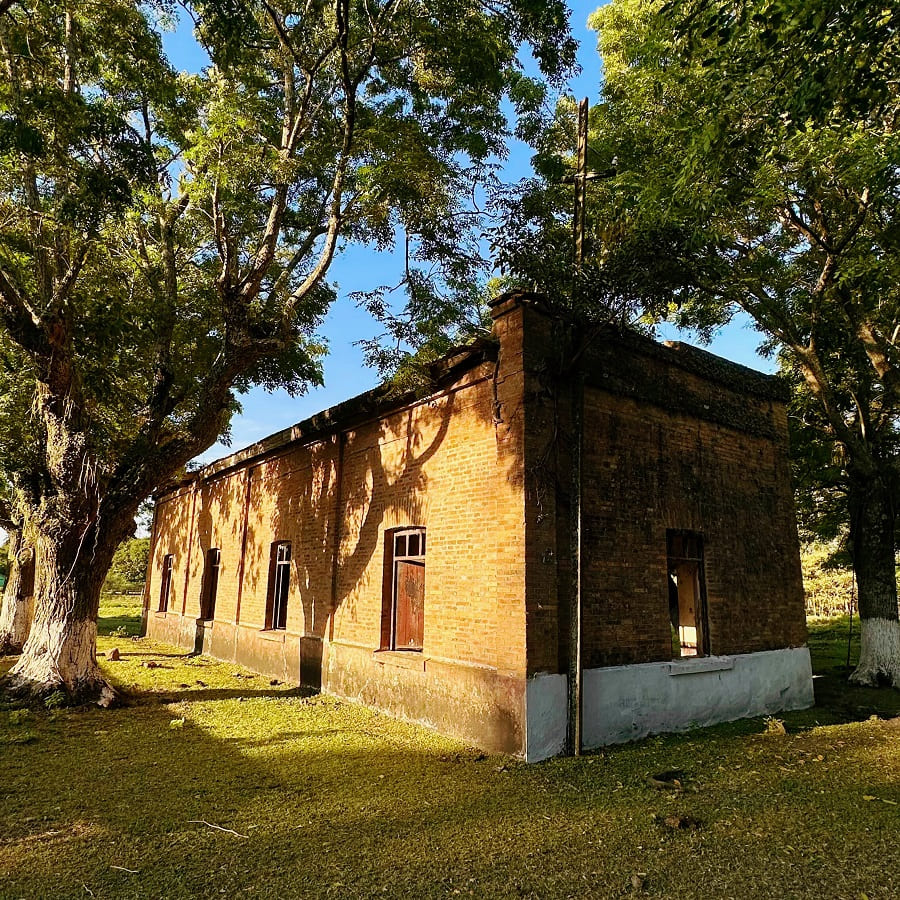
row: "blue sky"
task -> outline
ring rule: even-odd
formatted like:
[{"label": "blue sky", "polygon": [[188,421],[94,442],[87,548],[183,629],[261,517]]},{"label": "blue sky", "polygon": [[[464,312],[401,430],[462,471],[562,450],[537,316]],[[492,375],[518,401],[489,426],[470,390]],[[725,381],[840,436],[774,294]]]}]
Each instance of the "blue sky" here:
[{"label": "blue sky", "polygon": [[[361,350],[354,342],[380,334],[381,329],[367,312],[357,307],[348,297],[354,292],[397,281],[402,264],[389,253],[379,253],[364,247],[351,247],[335,259],[329,278],[337,285],[339,296],[319,331],[329,342],[330,352],[324,363],[325,384],[300,398],[291,398],[281,391],[271,394],[255,388],[241,398],[243,412],[233,419],[231,447],[217,444],[197,459],[209,461],[255,441],[374,386],[378,380],[377,373],[365,366]],[[602,64],[596,49],[596,35],[587,28],[587,17],[601,4],[596,0],[570,0],[572,30],[580,44],[579,59],[582,71],[569,85],[575,97],[588,97],[593,104],[598,100]],[[750,328],[746,319],[740,319],[718,334],[708,349],[729,359],[766,371],[772,371],[772,363],[759,357],[755,352],[761,337]],[[165,35],[164,42],[170,58],[177,67],[195,72],[209,62],[192,37],[190,23],[183,20],[177,31]],[[514,141],[504,167],[504,178],[511,182],[530,175],[530,148]],[[698,343],[691,335],[680,334],[672,326],[663,326],[659,331],[660,337]]]}]

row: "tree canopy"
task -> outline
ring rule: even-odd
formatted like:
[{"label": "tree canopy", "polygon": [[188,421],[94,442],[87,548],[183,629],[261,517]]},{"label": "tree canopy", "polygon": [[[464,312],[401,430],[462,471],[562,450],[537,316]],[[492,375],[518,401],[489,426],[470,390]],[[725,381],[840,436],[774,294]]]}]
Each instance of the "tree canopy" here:
[{"label": "tree canopy", "polygon": [[143,585],[146,577],[149,559],[150,543],[150,537],[132,537],[122,542],[115,552],[105,584],[105,590],[124,591],[140,589]]}]

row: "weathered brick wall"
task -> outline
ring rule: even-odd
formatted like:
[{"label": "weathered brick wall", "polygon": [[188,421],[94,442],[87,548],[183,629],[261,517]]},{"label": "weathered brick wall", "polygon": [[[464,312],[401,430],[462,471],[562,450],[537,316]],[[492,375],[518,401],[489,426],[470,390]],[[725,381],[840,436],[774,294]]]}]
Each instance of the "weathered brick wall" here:
[{"label": "weathered brick wall", "polygon": [[[162,498],[158,503],[149,586],[148,633],[192,647],[207,550],[219,547],[221,562],[215,619],[206,652],[247,663],[263,672],[316,684],[321,677],[324,687],[473,738],[500,749],[521,750],[525,662],[523,430],[521,354],[516,335],[496,374],[491,361],[477,365],[432,397],[302,443],[267,442],[262,453],[212,465],[194,483]],[[424,646],[421,654],[383,652],[380,648],[386,531],[401,526],[426,527]],[[264,631],[271,544],[284,539],[293,542],[287,628],[282,632]],[[171,552],[175,557],[169,612],[156,613],[163,557]],[[406,691],[397,691],[401,680],[415,681]]]},{"label": "weathered brick wall", "polygon": [[[710,651],[718,655],[802,645],[806,638],[796,526],[787,455],[786,415],[779,389],[770,378],[682,345],[664,346],[610,329],[596,337],[583,355],[581,369],[585,376],[583,506],[583,665],[589,667],[671,659],[672,649],[668,605],[666,529],[699,531],[704,539]],[[526,606],[529,673],[568,671],[569,609],[571,598],[570,498],[572,490],[572,381],[564,373],[583,335],[571,335],[529,298],[510,322],[524,322],[524,397],[528,426],[524,439],[526,475]]]},{"label": "weathered brick wall", "polygon": [[526,426],[523,441],[526,495],[525,529],[526,589],[525,595],[528,674],[560,671],[560,643],[565,641],[565,592],[560,590],[557,519],[566,513],[558,504],[558,480],[554,467],[560,444],[565,442],[565,410],[560,407],[560,397],[556,374],[563,363],[564,348],[558,324],[527,302],[510,304],[516,310],[506,316],[510,326],[520,334],[522,354],[519,366],[524,373],[522,389]]},{"label": "weathered brick wall", "polygon": [[294,446],[287,452],[250,466],[247,496],[247,531],[240,613],[240,623],[262,630],[265,622],[271,547],[275,541],[291,541],[291,569],[286,631],[290,634],[323,637],[330,604],[333,557],[336,470],[338,449],[336,436],[304,446]]},{"label": "weathered brick wall", "polygon": [[220,564],[215,616],[223,621],[236,621],[243,521],[245,472],[233,472],[207,483],[202,488],[185,495],[185,503],[191,498],[193,523],[188,544],[190,555],[187,584],[179,587],[188,589],[179,608],[190,618],[198,618],[200,611],[201,586],[208,549],[216,548],[220,549]]},{"label": "weathered brick wall", "polygon": [[191,505],[191,491],[182,489],[165,496],[158,501],[155,516],[153,538],[148,567],[148,587],[145,598],[151,617],[159,608],[163,562],[165,555],[173,554],[173,571],[168,606],[169,611],[180,613],[187,566],[187,550],[189,541]]},{"label": "weathered brick wall", "polygon": [[491,666],[505,672],[524,672],[523,549],[523,507],[520,466],[513,448],[507,447],[508,422],[494,425],[491,369],[471,374],[470,385],[367,424],[347,434],[344,458],[338,604],[333,623],[333,641],[376,649],[380,631],[385,530],[403,526],[424,526],[427,530],[425,585],[424,655]]},{"label": "weathered brick wall", "polygon": [[586,667],[664,660],[672,656],[668,609],[666,529],[685,529],[703,534],[710,648],[712,654],[744,653],[804,644],[806,637],[796,524],[787,458],[786,425],[783,403],[754,389],[749,373],[746,393],[677,366],[677,349],[624,354],[610,341],[588,357],[589,384],[585,398],[584,511],[584,663]]}]

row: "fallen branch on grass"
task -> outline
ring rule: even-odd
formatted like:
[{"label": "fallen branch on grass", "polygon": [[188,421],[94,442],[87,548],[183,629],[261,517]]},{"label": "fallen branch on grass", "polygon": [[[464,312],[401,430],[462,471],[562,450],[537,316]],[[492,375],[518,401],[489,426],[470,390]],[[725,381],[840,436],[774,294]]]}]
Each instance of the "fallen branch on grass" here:
[{"label": "fallen branch on grass", "polygon": [[204,820],[188,820],[188,824],[202,824],[212,829],[231,834],[241,838],[249,838],[249,836],[238,832],[231,829],[222,827],[208,822]]}]

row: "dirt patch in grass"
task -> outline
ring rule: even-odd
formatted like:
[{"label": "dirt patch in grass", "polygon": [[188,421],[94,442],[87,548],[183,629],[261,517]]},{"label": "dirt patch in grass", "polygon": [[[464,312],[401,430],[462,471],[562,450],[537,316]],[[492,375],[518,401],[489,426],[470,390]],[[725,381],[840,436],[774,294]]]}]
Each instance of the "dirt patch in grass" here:
[{"label": "dirt patch in grass", "polygon": [[120,661],[101,661],[107,674],[133,698],[127,708],[41,711],[0,710],[0,897],[454,897],[510,898],[673,897],[897,897],[900,887],[900,722],[881,719],[835,722],[841,711],[825,708],[782,716],[783,729],[754,720],[612,748],[577,759],[558,759],[534,766],[480,753],[452,740],[329,697],[307,697],[233,665],[186,655],[174,648],[118,635],[100,637],[100,650],[120,649]]}]

